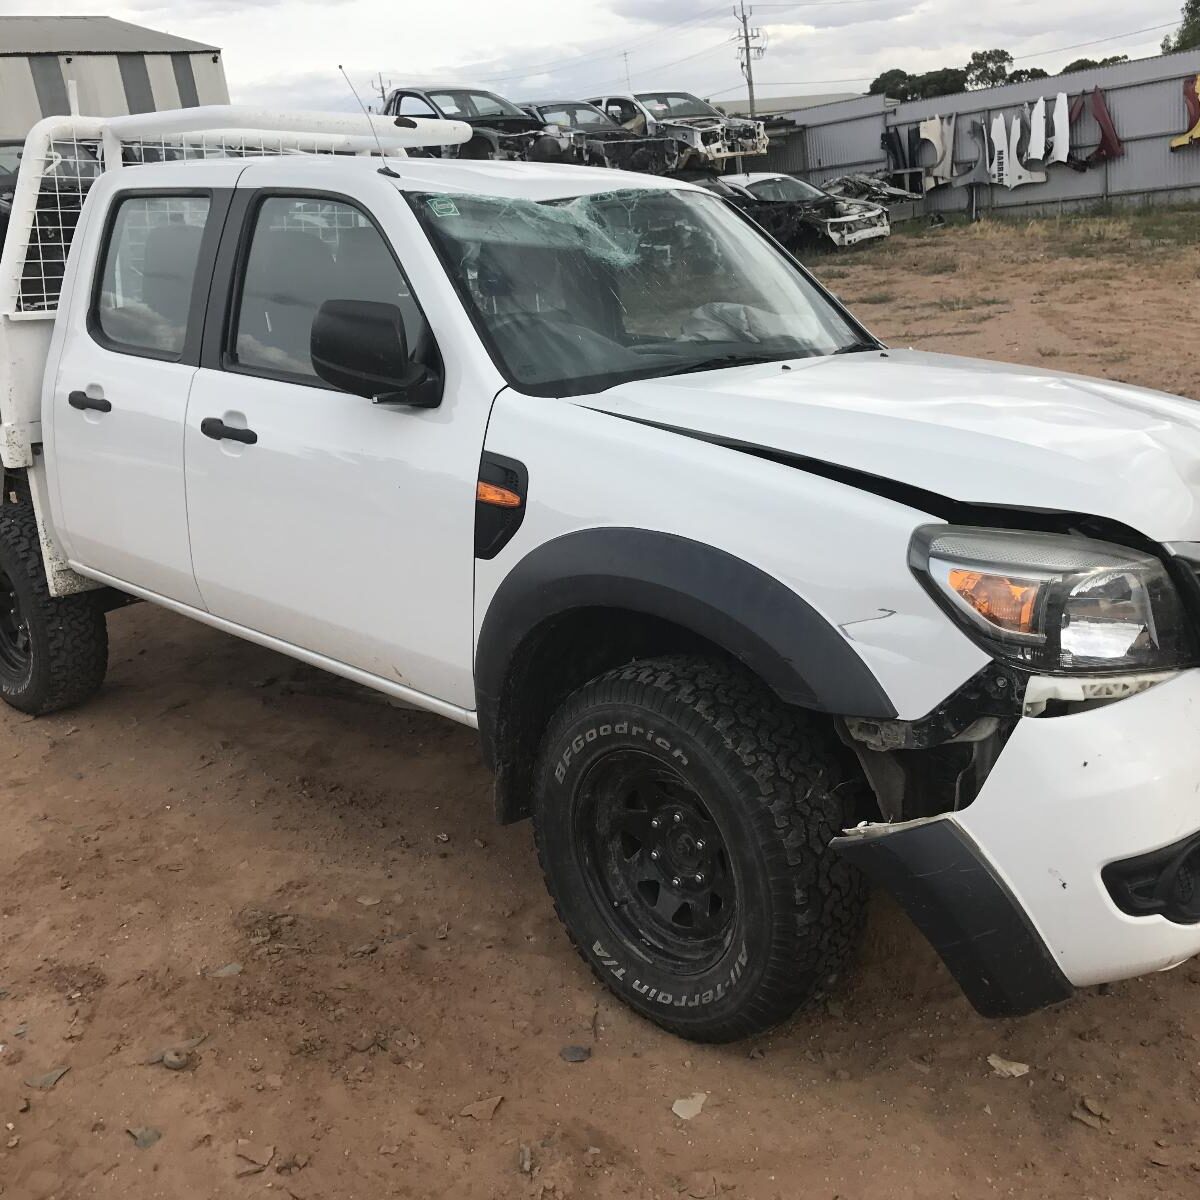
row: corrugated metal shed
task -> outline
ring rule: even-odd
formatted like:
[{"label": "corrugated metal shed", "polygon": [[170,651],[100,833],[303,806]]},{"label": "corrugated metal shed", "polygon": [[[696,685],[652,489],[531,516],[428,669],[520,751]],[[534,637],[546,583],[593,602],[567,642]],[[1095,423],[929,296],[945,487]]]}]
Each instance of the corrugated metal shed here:
[{"label": "corrugated metal shed", "polygon": [[77,97],[78,111],[86,115],[107,116],[228,102],[229,96],[218,48],[105,17],[0,17],[0,141],[20,141],[42,117],[69,114],[72,89]]},{"label": "corrugated metal shed", "polygon": [[[970,131],[976,120],[988,128],[998,112],[1008,120],[1044,95],[1049,102],[1060,90],[1072,98],[1100,87],[1125,151],[1122,157],[1081,171],[1059,163],[1048,168],[1046,181],[1011,188],[986,184],[977,191],[982,208],[1030,210],[1082,206],[1106,202],[1200,199],[1200,144],[1172,153],[1168,142],[1186,126],[1182,83],[1200,73],[1200,49],[1022,83],[925,100],[896,103],[880,97],[868,97],[787,114],[800,128],[773,141],[766,161],[768,168],[798,170],[801,161],[813,182],[821,183],[843,173],[881,171],[888,166],[881,140],[888,129],[897,129],[906,140],[909,128],[934,115],[957,117],[954,156],[955,173],[964,173],[975,163],[978,151]],[[924,203],[931,212],[966,209],[972,189],[943,185],[928,193]],[[1099,143],[1100,132],[1089,111],[1071,130],[1072,152],[1083,158]]]}]

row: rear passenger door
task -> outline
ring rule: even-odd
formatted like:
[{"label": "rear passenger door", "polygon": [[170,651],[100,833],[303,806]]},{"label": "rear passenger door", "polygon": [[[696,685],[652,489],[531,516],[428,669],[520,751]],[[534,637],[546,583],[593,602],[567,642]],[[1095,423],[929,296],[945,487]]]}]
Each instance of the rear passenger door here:
[{"label": "rear passenger door", "polygon": [[[438,303],[437,286],[418,291],[410,267],[450,290],[430,246],[397,190],[373,170],[345,172],[360,187],[355,198],[311,189],[283,190],[278,165],[258,172],[271,188],[239,190],[216,270],[228,276],[227,291],[209,306],[227,305],[227,319],[208,337],[188,410],[186,439],[187,489],[194,569],[206,605],[215,616],[336,663],[469,709],[474,707],[471,647],[475,489],[485,426],[495,388],[476,389],[463,382],[463,365],[448,354],[444,364],[425,312],[431,292]],[[324,384],[313,371],[309,348],[312,321],[321,303],[331,299],[372,300],[400,307],[409,347],[429,365],[443,368],[446,382],[441,406],[432,410],[379,405]],[[317,164],[295,163],[285,177],[346,180]],[[257,169],[249,167],[242,181],[253,181]]]},{"label": "rear passenger door", "polygon": [[[177,188],[116,191],[98,230],[86,232],[95,271],[77,279],[69,299],[69,314],[59,314],[62,342],[46,423],[50,426],[47,459],[56,511],[55,527],[70,561],[88,572],[193,606],[201,604],[190,561],[183,469],[183,429],[189,390],[199,360],[200,332],[212,261],[232,190]],[[231,185],[240,166],[228,174]]]}]

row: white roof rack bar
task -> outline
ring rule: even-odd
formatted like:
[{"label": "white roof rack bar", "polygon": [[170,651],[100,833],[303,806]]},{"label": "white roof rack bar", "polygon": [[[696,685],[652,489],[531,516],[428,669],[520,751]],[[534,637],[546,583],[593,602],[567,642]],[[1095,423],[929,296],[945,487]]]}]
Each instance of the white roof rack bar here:
[{"label": "white roof rack bar", "polygon": [[314,135],[336,135],[374,138],[376,134],[386,147],[400,148],[460,144],[469,140],[473,130],[465,122],[441,119],[401,118],[403,125],[397,125],[397,118],[390,116],[299,111],[294,112],[237,106],[205,106],[195,108],[164,111],[103,119],[103,125],[122,142],[216,130],[265,131]]}]

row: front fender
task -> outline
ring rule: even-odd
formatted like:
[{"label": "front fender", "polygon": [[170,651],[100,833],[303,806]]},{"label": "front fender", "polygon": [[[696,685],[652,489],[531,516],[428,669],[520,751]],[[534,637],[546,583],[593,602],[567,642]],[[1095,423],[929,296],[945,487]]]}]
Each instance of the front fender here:
[{"label": "front fender", "polygon": [[787,703],[836,714],[894,719],[897,711],[869,668],[843,635],[802,598],[775,577],[720,549],[677,535],[634,528],[604,527],[576,531],[543,543],[519,561],[495,592],[481,627],[474,661],[479,726],[486,759],[494,764],[497,726],[506,677],[523,641],[545,621],[577,608],[610,608],[631,611],[667,620],[721,647],[755,673]]}]

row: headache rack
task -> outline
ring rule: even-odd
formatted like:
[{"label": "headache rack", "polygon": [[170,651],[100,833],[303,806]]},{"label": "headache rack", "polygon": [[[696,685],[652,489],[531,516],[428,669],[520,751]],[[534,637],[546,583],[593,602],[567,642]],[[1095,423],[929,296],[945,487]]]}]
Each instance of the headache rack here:
[{"label": "headache rack", "polygon": [[290,113],[230,106],[209,106],[112,118],[69,116],[47,118],[35,126],[27,137],[15,183],[0,265],[0,457],[7,468],[32,465],[33,445],[40,441],[40,403],[42,376],[70,246],[87,193],[102,173],[151,163],[304,154],[387,155],[403,157],[407,148],[460,144],[470,139],[471,128],[459,121],[307,112]]}]

